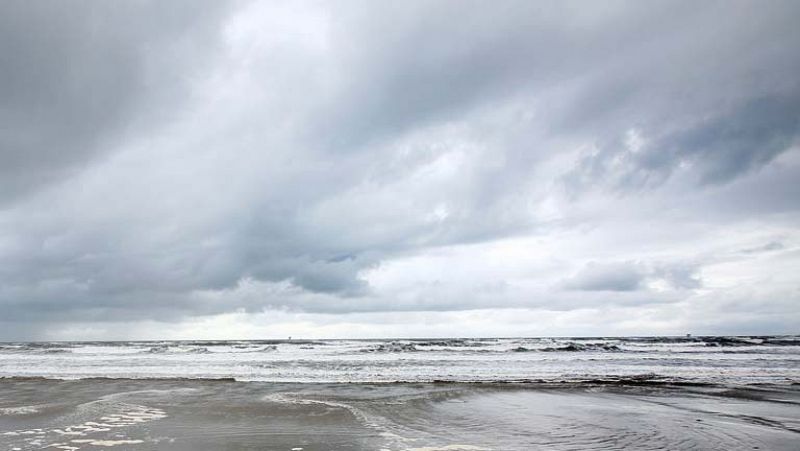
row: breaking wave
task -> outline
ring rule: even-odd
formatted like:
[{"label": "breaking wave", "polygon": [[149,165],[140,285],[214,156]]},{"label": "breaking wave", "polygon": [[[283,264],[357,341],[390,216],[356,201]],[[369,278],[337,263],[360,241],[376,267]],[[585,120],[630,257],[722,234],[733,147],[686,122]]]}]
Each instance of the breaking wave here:
[{"label": "breaking wave", "polygon": [[241,341],[169,341],[53,343],[0,343],[0,377],[43,377],[78,379],[93,377],[172,378],[313,383],[354,382],[388,383],[394,381],[425,382],[571,382],[587,380],[607,383],[664,380],[676,382],[757,384],[794,384],[800,382],[800,336],[673,337],[499,338],[486,339],[454,338],[365,340],[263,340]]},{"label": "breaking wave", "polygon": [[143,352],[149,354],[165,354],[169,353],[192,354],[210,354],[212,351],[205,347],[192,347],[190,348],[176,347],[165,345],[151,347]]}]

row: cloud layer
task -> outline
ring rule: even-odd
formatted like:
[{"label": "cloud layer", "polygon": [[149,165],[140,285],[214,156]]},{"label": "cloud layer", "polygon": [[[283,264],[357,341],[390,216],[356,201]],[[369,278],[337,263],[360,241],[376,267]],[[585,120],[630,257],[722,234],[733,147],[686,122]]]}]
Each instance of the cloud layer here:
[{"label": "cloud layer", "polygon": [[356,1],[333,5],[314,2],[253,2],[77,4],[51,5],[11,2],[0,6],[0,323],[0,339],[330,335],[505,335],[651,333],[789,333],[800,323],[800,284],[793,275],[800,264],[800,103],[799,6],[794,2],[615,2],[601,6],[580,2],[405,2],[391,5]]}]

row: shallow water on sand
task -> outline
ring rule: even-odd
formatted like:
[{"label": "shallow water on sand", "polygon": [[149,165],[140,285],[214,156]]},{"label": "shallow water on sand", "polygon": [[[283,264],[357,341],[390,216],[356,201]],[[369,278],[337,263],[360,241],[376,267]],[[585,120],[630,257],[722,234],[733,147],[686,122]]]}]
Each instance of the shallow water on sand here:
[{"label": "shallow water on sand", "polygon": [[184,380],[86,380],[68,381],[7,379],[0,382],[0,449],[19,450],[41,449],[212,450],[360,450],[425,451],[634,449],[639,450],[796,450],[800,437],[800,389],[791,385],[738,388],[577,384],[305,384]]}]

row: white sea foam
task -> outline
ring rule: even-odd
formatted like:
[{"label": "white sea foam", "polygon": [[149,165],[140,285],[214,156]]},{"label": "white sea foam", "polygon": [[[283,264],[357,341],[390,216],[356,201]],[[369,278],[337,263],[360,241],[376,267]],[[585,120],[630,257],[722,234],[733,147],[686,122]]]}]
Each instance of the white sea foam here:
[{"label": "white sea foam", "polygon": [[[660,381],[719,383],[791,383],[800,381],[800,338],[792,337],[662,337],[656,338],[530,339],[526,338],[502,339],[368,340],[216,342],[152,342],[65,344],[8,345],[0,348],[0,377],[38,377],[73,379],[94,377],[117,378],[230,378],[242,381],[300,382],[489,381],[580,381],[600,379],[615,380],[648,376]],[[42,353],[42,349],[68,349],[67,353]],[[16,414],[12,411],[0,410],[0,414]]]},{"label": "white sea foam", "polygon": [[[21,439],[26,445],[68,450],[77,450],[82,447],[74,445],[84,444],[107,447],[128,444],[142,443],[142,440],[125,438],[110,440],[95,436],[104,432],[117,431],[122,432],[124,428],[162,419],[168,417],[163,410],[141,405],[106,401],[102,399],[82,405],[97,408],[101,411],[110,409],[118,411],[81,423],[59,427],[28,429],[3,432],[3,436]],[[45,445],[44,438],[49,438],[50,443]],[[71,439],[68,443],[61,441],[65,439]]]},{"label": "white sea foam", "polygon": [[38,413],[40,409],[35,406],[20,406],[18,407],[12,407],[0,408],[0,416],[5,415],[25,415]]}]

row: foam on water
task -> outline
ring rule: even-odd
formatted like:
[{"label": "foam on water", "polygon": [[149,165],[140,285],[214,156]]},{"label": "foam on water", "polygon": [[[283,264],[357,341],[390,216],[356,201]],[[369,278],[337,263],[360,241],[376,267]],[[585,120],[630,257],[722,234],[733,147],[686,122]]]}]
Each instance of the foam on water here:
[{"label": "foam on water", "polygon": [[[12,443],[12,449],[29,449],[33,447],[43,449],[51,448],[75,451],[82,448],[86,445],[109,447],[121,445],[143,443],[143,440],[126,438],[123,433],[126,428],[162,419],[168,417],[163,410],[140,405],[110,401],[106,399],[102,399],[79,407],[90,415],[94,412],[103,412],[107,414],[92,418],[76,424],[70,424],[59,427],[54,427],[12,430],[0,433],[1,436]],[[112,432],[115,437],[110,439],[105,436]]]},{"label": "foam on water", "polygon": [[336,340],[183,341],[59,343],[0,343],[0,377],[39,377],[65,379],[98,378],[179,378],[202,379],[230,378],[242,381],[304,382],[396,382],[462,381],[467,382],[505,381],[579,382],[584,381],[653,381],[668,382],[754,384],[758,383],[789,384],[800,382],[800,336],[766,337],[748,337],[530,338],[498,339]]}]

